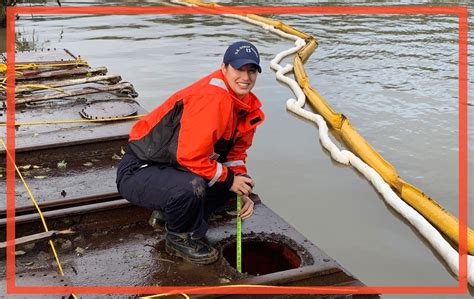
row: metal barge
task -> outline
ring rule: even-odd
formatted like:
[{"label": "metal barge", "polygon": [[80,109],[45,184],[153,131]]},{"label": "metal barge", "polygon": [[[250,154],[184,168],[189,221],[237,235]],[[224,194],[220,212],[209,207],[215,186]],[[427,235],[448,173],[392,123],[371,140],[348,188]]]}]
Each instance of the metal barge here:
[{"label": "metal barge", "polygon": [[[135,100],[137,94],[130,83],[121,82],[120,76],[106,76],[106,67],[91,68],[76,56],[63,50],[57,51],[17,54],[18,65],[36,67],[26,70],[16,77],[17,87],[16,95],[17,123],[16,137],[17,141],[16,162],[39,205],[50,231],[45,233],[38,213],[20,180],[16,184],[16,271],[15,276],[16,286],[205,286],[228,285],[333,286],[364,286],[360,281],[276,214],[255,196],[255,215],[243,223],[242,274],[235,270],[235,211],[231,204],[212,217],[207,238],[221,253],[218,261],[211,265],[194,265],[168,255],[164,249],[164,229],[161,225],[150,226],[147,222],[152,212],[132,205],[115,192],[115,166],[127,141],[128,131],[135,120],[126,118],[144,112]],[[5,287],[6,277],[5,242],[6,210],[4,200],[0,208],[0,285]],[[307,295],[195,295],[191,298],[307,298]],[[5,199],[5,162],[8,157],[2,147],[0,159],[1,173],[0,191]],[[50,238],[55,243],[65,276],[59,275],[57,265],[48,245]],[[103,295],[77,294],[81,298],[137,298],[140,294],[122,295]],[[376,295],[313,295],[312,298],[380,298]],[[78,120],[84,119],[104,120],[100,122],[44,123],[59,120]],[[51,295],[15,295],[14,298],[55,298]],[[25,124],[38,120],[42,125]],[[105,121],[111,118],[122,118],[115,121]],[[5,108],[1,117],[5,122]],[[166,298],[183,298],[171,295]],[[5,101],[5,92],[0,95]],[[44,85],[41,89],[33,86]]]}]

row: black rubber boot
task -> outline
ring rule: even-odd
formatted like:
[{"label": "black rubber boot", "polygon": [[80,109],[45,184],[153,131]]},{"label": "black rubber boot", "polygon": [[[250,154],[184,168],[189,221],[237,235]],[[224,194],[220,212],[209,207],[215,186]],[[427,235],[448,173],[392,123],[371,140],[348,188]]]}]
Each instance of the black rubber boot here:
[{"label": "black rubber boot", "polygon": [[210,264],[218,260],[219,254],[217,250],[202,240],[200,239],[192,239],[189,234],[180,234],[168,232],[166,236],[166,245],[165,247],[167,252],[172,255],[178,256],[182,258],[187,261],[198,264]]}]

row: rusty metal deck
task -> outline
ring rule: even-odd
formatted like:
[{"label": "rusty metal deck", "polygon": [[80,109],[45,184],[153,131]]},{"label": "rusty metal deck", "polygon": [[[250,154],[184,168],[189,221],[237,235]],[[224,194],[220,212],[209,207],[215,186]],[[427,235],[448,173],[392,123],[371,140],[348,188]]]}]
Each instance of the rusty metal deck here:
[{"label": "rusty metal deck", "polygon": [[[161,226],[153,228],[146,222],[152,212],[132,205],[117,194],[115,184],[115,168],[126,144],[128,133],[134,120],[117,122],[83,123],[17,127],[16,135],[17,145],[16,161],[43,212],[51,231],[73,230],[72,234],[45,235],[39,217],[20,181],[16,182],[16,238],[27,237],[16,248],[16,286],[188,286],[242,284],[300,286],[359,286],[363,284],[339,264],[262,203],[256,205],[254,216],[243,222],[243,275],[235,270],[235,218],[234,207],[230,205],[212,217],[207,238],[221,253],[219,260],[211,265],[195,265],[169,255],[164,250],[165,229]],[[17,106],[17,122],[80,119],[80,114],[89,103],[120,99],[133,103],[134,93],[126,88],[123,94],[120,89],[104,92],[103,88],[121,84],[116,79],[106,82],[86,83],[86,89],[96,88],[96,93],[76,95],[84,86],[62,98],[50,91],[31,91],[16,96],[24,101]],[[17,77],[17,81],[42,82],[47,79],[51,82],[68,73],[74,79],[106,74],[106,67],[94,68],[81,66],[64,69],[31,70]],[[16,61],[64,61],[78,58],[68,52],[45,54],[19,53]],[[191,298],[307,298],[307,295],[294,296],[284,295],[196,295]],[[6,198],[5,177],[5,152],[3,147],[0,151],[0,196]],[[54,240],[65,274],[62,278],[48,246],[48,239]],[[5,286],[6,277],[5,268],[6,264],[4,244],[0,244],[0,289]],[[0,205],[0,242],[5,241],[6,212],[3,200]],[[138,298],[138,294],[116,295],[79,294],[79,298]],[[311,298],[378,298],[377,295],[315,295]],[[66,298],[69,294],[59,295],[15,295],[7,298]],[[5,110],[2,110],[0,120],[5,121]],[[0,127],[0,135],[4,136],[5,128]],[[85,116],[93,118],[87,108]],[[136,104],[139,115],[144,111]]]},{"label": "rusty metal deck", "polygon": [[[262,203],[256,205],[254,216],[243,222],[243,269],[253,274],[238,273],[232,265],[233,261],[235,241],[235,217],[232,213],[234,206],[228,206],[225,211],[213,216],[208,234],[208,240],[221,251],[220,259],[212,265],[195,265],[169,255],[164,251],[164,227],[160,226],[153,228],[146,223],[150,212],[143,209],[122,203],[106,209],[77,213],[63,210],[63,214],[49,220],[51,229],[72,229],[76,234],[55,237],[59,255],[66,277],[60,277],[46,239],[17,247],[25,253],[16,257],[16,273],[17,285],[42,285],[57,284],[79,286],[101,285],[106,286],[170,286],[246,284],[322,286],[359,286],[363,284],[340,265]],[[41,231],[41,224],[37,221],[17,224],[17,231],[30,234],[35,230]],[[90,295],[82,298],[114,298],[114,295],[108,296]],[[6,265],[3,258],[0,262],[0,269]],[[359,298],[378,298],[375,296],[360,296]],[[5,279],[5,274],[0,274],[0,279]]]}]

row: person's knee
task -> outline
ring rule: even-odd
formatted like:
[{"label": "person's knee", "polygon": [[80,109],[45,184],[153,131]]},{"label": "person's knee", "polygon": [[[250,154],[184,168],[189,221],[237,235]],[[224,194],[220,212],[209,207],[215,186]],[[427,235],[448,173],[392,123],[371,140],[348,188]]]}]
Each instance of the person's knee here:
[{"label": "person's knee", "polygon": [[167,206],[167,210],[174,210],[178,209],[185,213],[186,210],[193,213],[199,209],[203,206],[203,201],[206,196],[206,182],[202,178],[197,176],[194,176],[190,179],[188,184],[183,184],[180,189],[173,193],[168,202]]},{"label": "person's knee", "polygon": [[165,209],[168,226],[169,230],[173,232],[187,232],[202,236],[204,235],[207,229],[207,225],[203,218],[204,204],[204,200],[206,196],[206,182],[201,178],[195,175],[191,175],[185,182],[177,188],[171,191],[170,198]]},{"label": "person's knee", "polygon": [[199,205],[199,199],[188,191],[184,191],[186,192],[180,192],[175,194],[175,196],[171,197],[167,204],[166,209],[168,211],[172,210],[175,211],[179,211],[179,213],[183,213],[188,210],[192,210],[196,209]]}]

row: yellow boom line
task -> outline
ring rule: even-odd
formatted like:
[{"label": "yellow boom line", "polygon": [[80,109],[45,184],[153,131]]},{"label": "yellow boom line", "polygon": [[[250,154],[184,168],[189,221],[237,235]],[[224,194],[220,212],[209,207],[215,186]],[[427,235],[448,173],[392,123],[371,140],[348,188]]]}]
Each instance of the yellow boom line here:
[{"label": "yellow boom line", "polygon": [[[285,24],[283,22],[252,14],[246,14],[245,17],[273,26],[277,29],[289,34],[295,35],[305,40],[306,45],[295,54],[294,61],[294,74],[297,81],[311,105],[326,121],[333,130],[332,131],[336,138],[343,141],[345,145],[361,159],[375,170],[391,187],[402,199],[422,215],[440,231],[447,236],[458,245],[459,243],[459,222],[457,218],[447,211],[434,200],[425,194],[419,189],[400,178],[392,165],[388,162],[376,151],[372,147],[357,131],[343,114],[334,111],[324,98],[312,87],[304,68],[304,64],[317,47],[318,43],[317,39],[310,35]],[[468,250],[469,254],[474,255],[474,231],[468,227]],[[206,3],[196,0],[183,0],[183,2],[199,6],[207,7],[220,6],[215,3]]]}]

